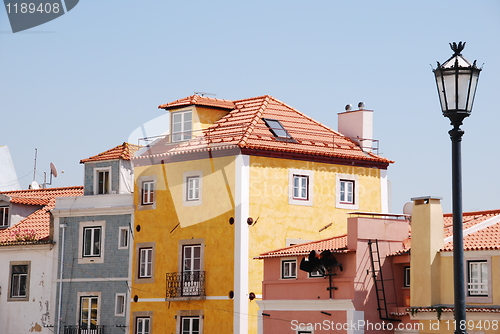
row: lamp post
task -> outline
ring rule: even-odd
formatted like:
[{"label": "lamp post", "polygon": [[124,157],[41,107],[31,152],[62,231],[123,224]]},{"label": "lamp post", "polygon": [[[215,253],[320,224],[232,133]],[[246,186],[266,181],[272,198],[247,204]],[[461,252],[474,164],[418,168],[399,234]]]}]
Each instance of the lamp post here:
[{"label": "lamp post", "polygon": [[466,333],[465,285],[463,235],[462,206],[461,147],[461,143],[464,132],[460,127],[465,117],[470,116],[479,76],[481,69],[477,68],[475,60],[472,64],[460,54],[465,46],[465,42],[453,43],[449,44],[454,53],[444,64],[437,63],[437,68],[433,70],[436,80],[443,115],[449,118],[453,127],[449,132],[452,143],[452,186],[453,230],[453,256],[454,278],[454,301],[455,333],[459,334]]}]

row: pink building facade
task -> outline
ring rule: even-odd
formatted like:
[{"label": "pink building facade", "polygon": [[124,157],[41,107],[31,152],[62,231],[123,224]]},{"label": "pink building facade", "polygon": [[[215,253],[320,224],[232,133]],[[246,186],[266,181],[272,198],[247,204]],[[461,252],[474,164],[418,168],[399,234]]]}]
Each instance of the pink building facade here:
[{"label": "pink building facade", "polygon": [[[362,213],[352,213],[348,221],[348,231],[346,235],[295,245],[262,254],[256,258],[264,261],[263,295],[261,301],[257,301],[260,308],[259,333],[303,334],[338,333],[352,334],[369,333],[395,333],[394,329],[411,326],[412,322],[405,310],[409,305],[409,286],[408,277],[409,255],[393,257],[388,256],[402,249],[409,234],[409,221],[405,215],[397,215]],[[308,258],[311,251],[322,252],[327,250],[331,251],[338,262],[342,264],[343,270],[336,268],[332,269],[331,285],[328,276],[323,276],[317,273],[309,273],[299,269],[302,258]]]}]

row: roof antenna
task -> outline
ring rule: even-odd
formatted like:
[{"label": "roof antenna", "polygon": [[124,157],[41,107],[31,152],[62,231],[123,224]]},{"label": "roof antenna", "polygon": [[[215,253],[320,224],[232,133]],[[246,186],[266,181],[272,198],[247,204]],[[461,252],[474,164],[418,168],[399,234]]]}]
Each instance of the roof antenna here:
[{"label": "roof antenna", "polygon": [[35,181],[36,176],[36,172],[37,158],[37,148],[35,148],[34,166],[33,182],[34,181]]},{"label": "roof antenna", "polygon": [[203,97],[206,95],[214,96],[218,95],[214,93],[202,92],[198,91],[194,91],[194,94],[199,95],[201,95]]}]

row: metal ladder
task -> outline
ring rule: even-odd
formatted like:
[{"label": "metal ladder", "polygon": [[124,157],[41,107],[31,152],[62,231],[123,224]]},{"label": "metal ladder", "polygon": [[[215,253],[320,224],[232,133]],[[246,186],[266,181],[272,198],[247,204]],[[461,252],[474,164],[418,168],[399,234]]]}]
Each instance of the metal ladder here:
[{"label": "metal ladder", "polygon": [[396,302],[392,302],[388,303],[386,296],[384,282],[389,281],[394,281],[394,278],[384,280],[382,270],[379,251],[378,240],[376,239],[373,241],[368,239],[368,244],[370,251],[370,256],[372,272],[372,276],[374,280],[374,284],[377,300],[379,316],[381,320],[396,321],[402,321],[399,319],[391,318],[388,310],[386,306],[392,304],[396,304]]}]

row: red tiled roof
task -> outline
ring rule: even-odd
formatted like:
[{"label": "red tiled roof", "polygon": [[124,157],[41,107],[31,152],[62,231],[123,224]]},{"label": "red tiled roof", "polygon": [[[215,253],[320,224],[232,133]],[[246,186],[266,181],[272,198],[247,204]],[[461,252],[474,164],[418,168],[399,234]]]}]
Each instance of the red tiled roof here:
[{"label": "red tiled roof", "polygon": [[194,95],[181,99],[165,104],[157,106],[159,107],[157,108],[169,110],[168,109],[185,106],[194,105],[213,107],[228,109],[234,109],[234,102],[229,100],[206,97],[198,95]]},{"label": "red tiled roof", "polygon": [[124,142],[124,143],[106,151],[94,156],[84,159],[80,160],[80,163],[100,161],[118,159],[131,160],[137,150],[138,150],[142,147],[138,145],[131,144]]},{"label": "red tiled roof", "polygon": [[[139,157],[134,159],[149,158],[153,157],[158,158],[181,154],[234,148],[247,150],[264,151],[292,154],[303,154],[333,158],[367,161],[387,165],[394,162],[370,152],[365,152],[352,140],[305,115],[273,97],[267,95],[248,99],[234,101],[234,109],[207,129],[198,134],[193,133],[193,140],[172,144],[168,136],[155,144]],[[276,138],[265,124],[263,118],[276,119],[280,122],[293,139]]]},{"label": "red tiled roof", "polygon": [[320,252],[327,250],[338,253],[344,253],[349,251],[347,248],[347,235],[338,236],[326,239],[299,244],[271,251],[262,254],[254,259],[261,259],[275,257],[294,256],[307,255],[313,250]]},{"label": "red tiled roof", "polygon": [[10,197],[12,203],[26,204],[31,205],[43,205],[43,207],[37,210],[13,226],[6,229],[0,230],[0,243],[15,243],[20,241],[13,234],[19,230],[22,236],[27,232],[36,232],[35,237],[33,241],[38,241],[43,240],[49,237],[50,229],[50,210],[54,208],[57,197],[64,197],[79,196],[83,195],[83,186],[76,186],[74,187],[67,187],[8,191],[0,192],[1,195],[5,195]]},{"label": "red tiled roof", "polygon": [[[464,233],[463,242],[465,251],[482,250],[500,250],[500,209],[497,210],[479,211],[463,213],[463,227]],[[452,217],[451,212],[443,215],[444,223],[444,231],[445,243],[444,248],[440,251],[453,251],[453,242],[451,239],[453,234]],[[396,255],[409,254],[411,247],[411,238],[409,238],[407,244],[404,248],[390,255]],[[446,241],[447,239],[452,241]]]}]

